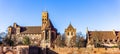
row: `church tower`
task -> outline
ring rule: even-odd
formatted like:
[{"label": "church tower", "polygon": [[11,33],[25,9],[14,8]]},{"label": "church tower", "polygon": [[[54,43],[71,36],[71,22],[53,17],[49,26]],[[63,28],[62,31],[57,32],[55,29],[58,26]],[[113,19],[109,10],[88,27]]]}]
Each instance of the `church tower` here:
[{"label": "church tower", "polygon": [[[52,35],[52,31],[54,30],[53,26],[49,18],[48,13],[47,11],[43,11],[42,14],[42,29],[41,27],[42,33],[42,38],[43,36],[41,43],[42,43],[41,46],[44,47],[51,47],[52,43],[52,37],[54,37],[54,35]],[[55,34],[55,36],[56,36],[56,35]]]},{"label": "church tower", "polygon": [[43,11],[42,14],[42,28],[44,29],[47,25],[49,19],[48,16],[48,12],[47,11]]},{"label": "church tower", "polygon": [[76,30],[70,23],[67,29],[65,29],[66,42],[66,45],[69,47],[71,47],[73,43],[70,42],[75,41],[76,37]]}]

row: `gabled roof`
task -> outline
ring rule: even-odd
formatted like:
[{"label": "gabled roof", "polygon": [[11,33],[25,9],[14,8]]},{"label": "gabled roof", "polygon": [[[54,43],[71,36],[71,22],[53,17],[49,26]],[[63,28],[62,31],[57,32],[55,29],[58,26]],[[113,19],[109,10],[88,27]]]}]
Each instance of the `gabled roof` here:
[{"label": "gabled roof", "polygon": [[51,28],[52,30],[56,30],[57,32],[57,30],[53,25],[50,19],[47,21],[47,23],[44,28],[47,29],[47,28]]},{"label": "gabled roof", "polygon": [[120,31],[114,31],[116,32],[110,31],[88,31],[88,35],[91,37],[96,37],[96,36],[100,39],[107,39],[105,40],[109,39],[112,40],[113,39],[117,39],[119,37],[120,40]]},{"label": "gabled roof", "polygon": [[70,24],[72,23],[70,23],[67,29],[71,28],[74,29],[74,27]]},{"label": "gabled roof", "polygon": [[48,21],[47,27],[54,28],[54,27],[50,19]]},{"label": "gabled roof", "polygon": [[41,32],[41,26],[27,26],[25,27],[21,27],[21,33],[24,34],[40,34]]}]

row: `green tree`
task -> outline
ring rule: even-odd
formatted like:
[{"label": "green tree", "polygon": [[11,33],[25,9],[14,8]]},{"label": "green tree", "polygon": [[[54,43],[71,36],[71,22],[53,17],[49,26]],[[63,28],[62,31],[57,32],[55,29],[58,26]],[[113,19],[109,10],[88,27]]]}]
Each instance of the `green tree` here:
[{"label": "green tree", "polygon": [[10,38],[6,36],[3,40],[3,44],[6,45],[10,46],[14,46],[14,41]]},{"label": "green tree", "polygon": [[25,36],[23,39],[23,44],[26,45],[30,45],[30,41],[29,37]]}]

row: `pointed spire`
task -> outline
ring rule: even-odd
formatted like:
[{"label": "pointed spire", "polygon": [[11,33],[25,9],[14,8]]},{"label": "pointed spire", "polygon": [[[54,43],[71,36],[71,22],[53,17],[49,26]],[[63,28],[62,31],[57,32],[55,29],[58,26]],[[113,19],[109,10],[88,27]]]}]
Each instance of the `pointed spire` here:
[{"label": "pointed spire", "polygon": [[71,21],[68,27],[69,28],[73,28],[72,23],[71,25]]},{"label": "pointed spire", "polygon": [[70,23],[71,25],[71,20]]},{"label": "pointed spire", "polygon": [[86,29],[86,34],[88,34],[88,26]]},{"label": "pointed spire", "polygon": [[14,29],[15,28],[18,26],[16,22],[14,22],[13,25]]}]

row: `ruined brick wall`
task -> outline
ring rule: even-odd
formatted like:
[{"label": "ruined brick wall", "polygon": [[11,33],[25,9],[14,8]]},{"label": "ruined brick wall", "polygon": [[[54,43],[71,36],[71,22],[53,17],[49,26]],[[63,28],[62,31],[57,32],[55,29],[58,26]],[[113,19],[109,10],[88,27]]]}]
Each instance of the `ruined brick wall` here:
[{"label": "ruined brick wall", "polygon": [[56,48],[52,49],[51,47],[51,49],[59,54],[120,54],[120,49],[118,48],[68,48],[66,47],[62,48],[58,47],[60,48]]},{"label": "ruined brick wall", "polygon": [[[6,52],[7,50],[13,50],[12,52],[17,52],[15,54],[30,54],[29,51],[31,51],[32,53],[36,53],[37,52],[38,54],[46,54],[46,53],[50,53],[50,54],[120,54],[120,49],[119,48],[68,48],[68,47],[61,48],[61,47],[56,47],[56,48],[43,49],[39,47],[37,48],[35,47],[36,49],[33,49],[33,50],[29,46],[15,46],[15,47],[7,47],[7,46],[4,46],[2,50],[1,46],[0,46],[0,54],[2,54],[2,52],[1,52],[3,50],[3,52]],[[37,51],[33,51],[33,50],[37,50]],[[39,48],[39,50],[37,50]],[[40,51],[40,53],[38,53]],[[31,50],[30,49],[31,49]],[[33,51],[33,52],[32,51]]]}]

